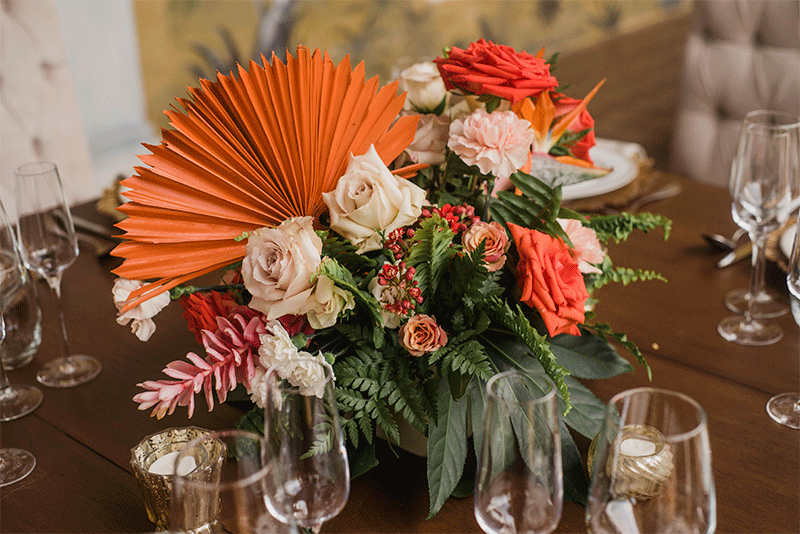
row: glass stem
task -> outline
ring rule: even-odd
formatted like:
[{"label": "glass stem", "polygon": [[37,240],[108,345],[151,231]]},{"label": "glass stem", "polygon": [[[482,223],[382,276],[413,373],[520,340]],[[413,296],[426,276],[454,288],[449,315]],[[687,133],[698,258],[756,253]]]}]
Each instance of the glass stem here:
[{"label": "glass stem", "polygon": [[752,246],[750,286],[747,301],[747,306],[744,313],[746,322],[751,323],[753,319],[753,313],[757,297],[764,290],[765,282],[765,247],[768,234],[760,229],[750,233]]},{"label": "glass stem", "polygon": [[62,335],[62,360],[65,365],[70,365],[71,362],[66,325],[61,300],[61,273],[54,276],[50,276],[46,277],[47,282],[56,298],[55,298]]},{"label": "glass stem", "polygon": [[[14,395],[13,391],[10,386],[5,368],[2,362],[2,358],[0,356],[0,402],[6,400]],[[0,312],[0,347],[4,341],[6,332],[3,314]]]}]

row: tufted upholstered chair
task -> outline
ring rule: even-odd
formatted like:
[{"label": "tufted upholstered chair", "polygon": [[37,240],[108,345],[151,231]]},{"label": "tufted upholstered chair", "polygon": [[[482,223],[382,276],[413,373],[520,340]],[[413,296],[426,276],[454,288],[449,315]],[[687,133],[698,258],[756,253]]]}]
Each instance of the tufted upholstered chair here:
[{"label": "tufted upholstered chair", "polygon": [[748,112],[755,109],[776,109],[800,115],[800,0],[696,0],[685,50],[681,91],[670,157],[670,170],[696,180],[727,186],[731,164],[742,118]]},{"label": "tufted upholstered chair", "polygon": [[58,20],[51,0],[3,0],[0,4],[0,139],[0,197],[12,217],[17,212],[13,203],[14,189],[14,171],[17,166],[30,161],[48,160],[57,164],[69,198],[78,201],[94,196],[91,159],[72,80],[68,72]]}]

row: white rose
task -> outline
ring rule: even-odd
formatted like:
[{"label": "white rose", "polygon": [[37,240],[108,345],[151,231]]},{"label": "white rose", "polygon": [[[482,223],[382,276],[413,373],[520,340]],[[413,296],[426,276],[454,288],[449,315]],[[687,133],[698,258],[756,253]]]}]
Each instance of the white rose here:
[{"label": "white rose", "polygon": [[431,62],[416,63],[400,72],[399,83],[400,91],[408,92],[403,109],[414,110],[421,112],[431,112],[439,106],[448,93],[435,63]]},{"label": "white rose", "polygon": [[382,318],[384,327],[392,329],[398,328],[402,317],[398,314],[386,309],[385,304],[393,304],[400,299],[400,290],[396,286],[379,284],[379,279],[376,275],[370,282],[368,288],[371,293],[378,301],[381,305],[380,311]]},{"label": "white rose", "polygon": [[[133,333],[142,341],[148,341],[157,327],[152,318],[170,303],[169,293],[165,291],[122,313],[118,313],[117,322],[121,325],[125,325],[132,321],[131,328]],[[128,298],[132,292],[144,286],[141,281],[118,278],[113,285],[112,292],[115,305],[119,311],[124,307]]]},{"label": "white rose", "polygon": [[387,233],[412,223],[420,216],[425,197],[425,191],[407,180],[393,175],[376,152],[374,146],[370,146],[366,154],[351,158],[345,174],[340,178],[334,191],[323,193],[323,198],[330,211],[331,228],[358,247],[358,253],[379,249],[381,245],[380,231]]},{"label": "white rose", "polygon": [[267,319],[274,319],[287,314],[300,314],[305,313],[306,304],[312,292],[312,276],[321,260],[322,241],[312,227],[312,216],[290,218],[274,228],[260,228],[251,233],[248,240],[245,257],[242,264],[242,275],[245,286],[252,296],[249,306],[267,315]]},{"label": "white rose", "polygon": [[432,114],[421,114],[413,142],[406,148],[406,152],[414,163],[423,163],[431,165],[439,165],[444,163],[445,159],[445,149],[447,144],[449,133],[450,120],[446,115],[439,116]]},{"label": "white rose", "polygon": [[329,327],[334,325],[339,315],[343,312],[355,308],[355,301],[353,295],[349,292],[335,286],[333,281],[329,278],[325,276],[319,276],[316,281],[316,286],[311,298],[310,308],[307,313],[307,318],[311,327],[315,329],[319,329]]}]

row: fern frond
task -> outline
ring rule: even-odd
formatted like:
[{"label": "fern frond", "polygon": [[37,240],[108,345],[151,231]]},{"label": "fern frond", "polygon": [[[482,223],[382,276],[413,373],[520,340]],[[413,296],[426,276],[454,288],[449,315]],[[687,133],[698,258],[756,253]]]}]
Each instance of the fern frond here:
[{"label": "fern frond", "polygon": [[652,380],[652,371],[649,365],[644,358],[643,354],[636,344],[630,341],[625,333],[620,333],[613,331],[612,327],[605,323],[596,323],[592,325],[585,324],[584,327],[594,331],[599,338],[606,342],[611,338],[615,340],[625,347],[628,351],[637,361],[641,365],[647,370],[648,380]]},{"label": "fern frond", "polygon": [[667,240],[671,229],[672,221],[664,216],[650,213],[631,214],[623,212],[617,215],[599,215],[590,217],[586,226],[594,230],[601,241],[605,242],[612,238],[617,242],[627,240],[628,236],[635,230],[640,230],[646,233],[658,227],[662,227],[664,234],[664,240]]},{"label": "fern frond", "polygon": [[518,306],[516,314],[506,302],[495,296],[487,300],[486,312],[494,320],[517,335],[527,346],[531,353],[535,356],[562,396],[566,407],[564,414],[566,415],[571,409],[570,396],[564,377],[570,374],[563,366],[559,365],[555,356],[550,349],[545,336],[539,334],[530,324],[527,318]]},{"label": "fern frond", "polygon": [[418,282],[420,290],[426,298],[419,306],[424,312],[429,308],[434,292],[439,286],[444,267],[453,256],[458,253],[458,249],[451,246],[455,234],[449,227],[448,223],[438,215],[435,214],[431,217],[423,221],[413,237],[411,247],[406,262],[417,270],[415,278]]}]

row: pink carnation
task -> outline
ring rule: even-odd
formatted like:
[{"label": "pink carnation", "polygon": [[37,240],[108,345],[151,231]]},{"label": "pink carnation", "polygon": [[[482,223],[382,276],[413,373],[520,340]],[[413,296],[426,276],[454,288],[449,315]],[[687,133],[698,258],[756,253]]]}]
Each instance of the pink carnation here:
[{"label": "pink carnation", "polygon": [[574,247],[572,251],[572,255],[579,263],[579,268],[582,273],[601,273],[602,271],[593,265],[602,263],[606,255],[597,236],[595,231],[582,225],[579,221],[572,219],[556,219],[567,234]]},{"label": "pink carnation", "polygon": [[527,163],[535,133],[530,127],[530,122],[520,118],[512,111],[487,113],[483,108],[479,108],[463,120],[454,120],[450,125],[448,147],[469,165],[477,165],[481,173],[493,175],[498,178],[508,177]]}]

